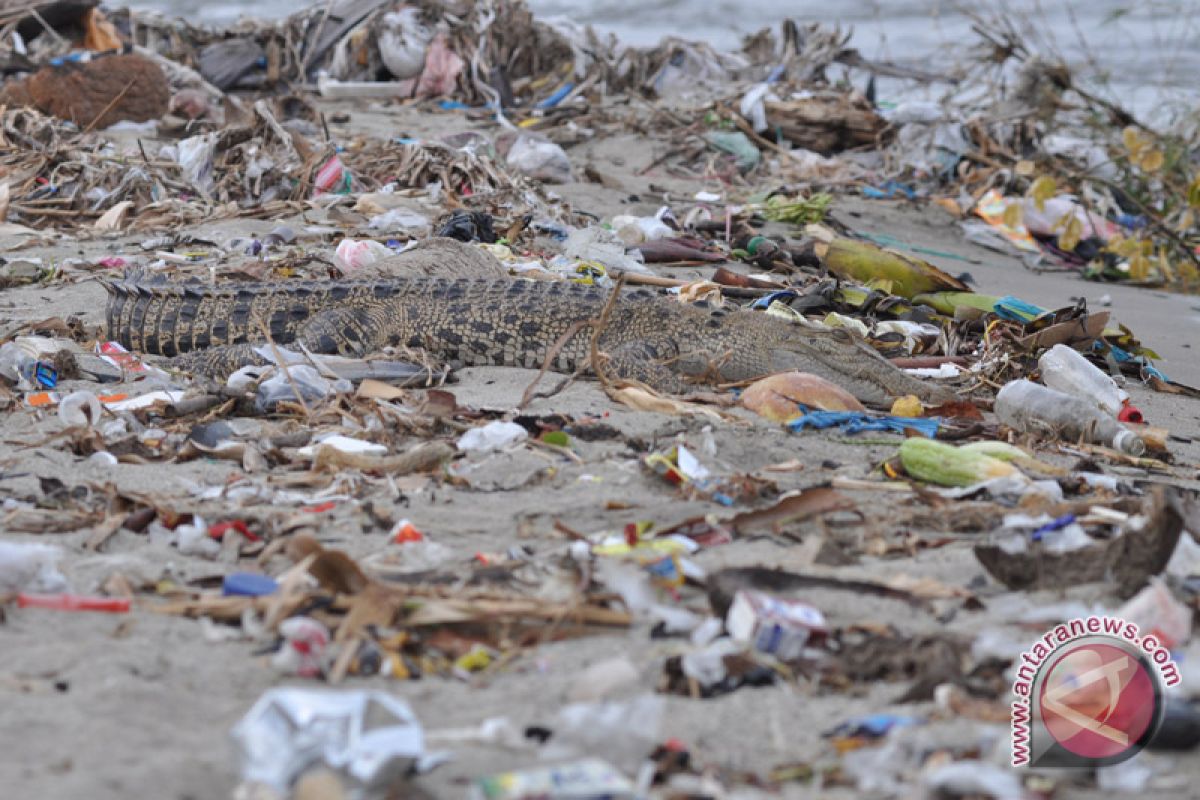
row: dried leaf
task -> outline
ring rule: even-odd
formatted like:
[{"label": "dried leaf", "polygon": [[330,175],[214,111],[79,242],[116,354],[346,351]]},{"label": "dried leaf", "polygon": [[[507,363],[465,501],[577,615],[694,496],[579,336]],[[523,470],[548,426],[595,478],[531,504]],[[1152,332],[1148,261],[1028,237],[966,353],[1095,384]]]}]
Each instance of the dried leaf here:
[{"label": "dried leaf", "polygon": [[1175,272],[1168,258],[1165,250],[1160,249],[1157,261],[1157,266],[1160,276],[1168,282],[1175,282]]},{"label": "dried leaf", "polygon": [[124,220],[129,210],[135,204],[127,199],[116,204],[103,214],[93,225],[94,229],[100,231],[113,231],[120,230],[123,226]]},{"label": "dried leaf", "polygon": [[1200,173],[1198,173],[1189,186],[1187,192],[1187,200],[1189,207],[1194,208],[1200,207]]},{"label": "dried leaf", "polygon": [[788,523],[805,520],[812,517],[839,510],[855,510],[857,506],[856,502],[847,496],[833,489],[824,487],[804,489],[799,494],[783,498],[772,507],[743,513],[730,519],[727,524],[740,534],[752,530],[770,529],[775,532]]},{"label": "dried leaf", "polygon": [[612,390],[612,398],[636,410],[647,411],[673,415],[685,415],[698,414],[711,417],[715,419],[720,419],[721,415],[711,409],[692,403],[662,396],[640,387],[634,386],[627,386]]},{"label": "dried leaf", "polygon": [[1165,161],[1165,157],[1162,151],[1157,149],[1153,149],[1145,151],[1138,160],[1139,167],[1146,172],[1151,173],[1159,171],[1164,165]]},{"label": "dried leaf", "polygon": [[1149,274],[1150,268],[1150,260],[1144,255],[1139,253],[1130,259],[1130,278],[1137,281],[1145,280]]},{"label": "dried leaf", "polygon": [[1145,145],[1137,129],[1132,126],[1128,126],[1122,130],[1122,137],[1123,143],[1126,149],[1131,156],[1136,156]]},{"label": "dried leaf", "polygon": [[390,400],[401,398],[406,394],[403,389],[378,380],[369,378],[362,381],[358,388],[356,395],[361,398]]},{"label": "dried leaf", "polygon": [[346,594],[355,594],[365,589],[370,583],[370,579],[364,574],[355,561],[343,552],[324,548],[315,538],[307,534],[301,534],[294,537],[287,545],[287,554],[294,561],[299,562],[311,555],[315,557],[307,570],[327,590]]},{"label": "dried leaf", "polygon": [[1040,176],[1031,185],[1028,191],[1027,195],[1034,200],[1037,211],[1045,211],[1045,202],[1054,197],[1057,193],[1057,184],[1055,180],[1048,176]]},{"label": "dried leaf", "polygon": [[1073,252],[1080,242],[1083,232],[1083,225],[1079,218],[1074,214],[1070,214],[1066,222],[1065,228],[1059,237],[1058,244],[1059,248],[1067,252]]},{"label": "dried leaf", "polygon": [[1023,219],[1023,210],[1021,204],[1017,202],[1011,202],[1006,205],[1003,215],[1003,221],[1006,226],[1012,229],[1017,229],[1022,225]]}]

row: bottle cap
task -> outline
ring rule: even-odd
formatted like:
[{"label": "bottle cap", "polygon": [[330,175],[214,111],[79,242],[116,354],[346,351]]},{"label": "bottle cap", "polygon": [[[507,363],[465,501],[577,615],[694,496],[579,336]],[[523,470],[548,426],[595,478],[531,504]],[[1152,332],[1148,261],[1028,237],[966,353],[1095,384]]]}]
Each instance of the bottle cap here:
[{"label": "bottle cap", "polygon": [[1117,433],[1113,440],[1113,444],[1116,449],[1127,454],[1137,457],[1143,455],[1146,449],[1144,441],[1134,432],[1126,429],[1123,429]]},{"label": "bottle cap", "polygon": [[1144,418],[1141,411],[1137,408],[1131,405],[1128,400],[1125,400],[1118,416],[1119,421],[1139,424],[1144,422]]}]

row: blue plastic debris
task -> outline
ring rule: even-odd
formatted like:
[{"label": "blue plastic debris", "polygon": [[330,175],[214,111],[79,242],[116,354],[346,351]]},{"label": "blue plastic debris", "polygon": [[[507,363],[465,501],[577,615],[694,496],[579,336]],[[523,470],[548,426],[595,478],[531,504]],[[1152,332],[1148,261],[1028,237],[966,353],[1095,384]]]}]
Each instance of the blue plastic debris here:
[{"label": "blue plastic debris", "polygon": [[1154,377],[1169,383],[1168,377],[1150,363],[1148,359],[1143,356],[1136,356],[1114,345],[1097,343],[1093,345],[1097,349],[1107,348],[1117,363],[1133,363],[1138,365],[1144,377]]},{"label": "blue plastic debris", "polygon": [[245,596],[254,597],[270,595],[278,591],[278,583],[268,576],[257,573],[237,572],[225,576],[222,584],[223,596]]},{"label": "blue plastic debris", "polygon": [[787,302],[799,296],[798,293],[792,290],[780,290],[759,298],[752,303],[752,308],[757,309],[767,309],[774,301]]},{"label": "blue plastic debris", "polygon": [[1042,526],[1031,533],[1031,537],[1033,541],[1039,541],[1043,539],[1046,534],[1065,528],[1076,521],[1076,515],[1068,513]]},{"label": "blue plastic debris", "polygon": [[536,104],[536,108],[543,109],[551,108],[562,102],[570,93],[574,88],[574,83],[567,82],[549,96]]},{"label": "blue plastic debris", "polygon": [[850,435],[865,431],[874,431],[904,433],[908,430],[914,430],[929,438],[934,438],[940,425],[940,418],[909,418],[886,415],[876,415],[864,412],[811,410],[801,404],[802,416],[787,423],[788,429],[795,432],[808,428],[819,429],[840,428]]},{"label": "blue plastic debris", "polygon": [[912,716],[881,713],[860,717],[852,718],[825,733],[825,737],[851,737],[880,738],[895,728],[917,725],[925,721],[921,718]]},{"label": "blue plastic debris", "polygon": [[25,362],[20,371],[27,381],[38,388],[49,389],[54,389],[58,382],[58,373],[54,366],[46,361]]},{"label": "blue plastic debris", "polygon": [[889,180],[879,187],[866,186],[862,188],[863,195],[871,199],[891,199],[902,196],[911,200],[916,199],[917,193],[912,187],[895,180]]},{"label": "blue plastic debris", "polygon": [[993,307],[994,312],[1003,319],[1024,323],[1029,322],[1045,313],[1047,310],[1010,295],[999,299]]}]

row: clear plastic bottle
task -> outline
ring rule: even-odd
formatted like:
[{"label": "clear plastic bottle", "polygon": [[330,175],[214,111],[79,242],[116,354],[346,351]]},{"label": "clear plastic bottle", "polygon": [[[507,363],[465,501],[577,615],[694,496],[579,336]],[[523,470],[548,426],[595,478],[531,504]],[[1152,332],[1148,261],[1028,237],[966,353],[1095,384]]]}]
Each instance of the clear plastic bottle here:
[{"label": "clear plastic bottle", "polygon": [[1084,438],[1138,457],[1145,452],[1145,445],[1141,438],[1089,401],[1025,380],[1016,380],[1005,385],[997,395],[994,410],[1000,421],[1011,428],[1025,432],[1042,433],[1069,440]]},{"label": "clear plastic bottle", "polygon": [[1111,377],[1093,365],[1079,352],[1063,344],[1057,344],[1045,352],[1038,361],[1043,381],[1048,387],[1072,396],[1092,401],[1096,406],[1114,417],[1118,416],[1129,399],[1128,393],[1118,387]]}]

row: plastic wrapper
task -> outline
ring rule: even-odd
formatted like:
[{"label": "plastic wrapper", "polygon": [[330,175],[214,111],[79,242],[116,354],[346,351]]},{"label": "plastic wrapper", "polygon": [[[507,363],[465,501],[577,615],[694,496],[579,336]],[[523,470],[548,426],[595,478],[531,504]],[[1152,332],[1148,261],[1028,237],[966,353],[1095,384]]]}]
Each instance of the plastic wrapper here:
[{"label": "plastic wrapper", "polygon": [[386,233],[396,231],[405,231],[420,235],[428,235],[431,225],[429,219],[422,215],[399,208],[395,208],[371,217],[368,223],[368,227],[374,230],[380,230]]},{"label": "plastic wrapper", "polygon": [[726,619],[726,628],[734,642],[751,645],[756,649],[785,661],[799,657],[806,646],[824,639],[828,632],[824,616],[819,609],[799,601],[779,598],[754,590],[739,590],[734,597]]},{"label": "plastic wrapper", "polygon": [[1011,800],[1026,796],[1019,775],[1012,770],[985,762],[964,760],[950,763],[932,770],[925,775],[925,783],[936,796],[962,797],[966,796],[994,798],[994,800]]},{"label": "plastic wrapper", "polygon": [[658,241],[673,235],[675,231],[658,216],[639,217],[630,215],[619,215],[612,218],[612,228],[626,245],[631,246],[650,241]]},{"label": "plastic wrapper", "polygon": [[329,381],[312,367],[305,364],[291,364],[286,373],[281,368],[259,385],[255,403],[257,410],[264,412],[272,411],[280,402],[298,402],[311,403],[320,401],[338,391],[351,391],[352,385],[346,380]]},{"label": "plastic wrapper", "polygon": [[599,227],[576,229],[567,237],[562,254],[569,258],[598,264],[607,269],[645,274],[650,273],[642,262],[627,253],[625,245],[614,233]]},{"label": "plastic wrapper", "polygon": [[215,558],[220,554],[221,548],[220,542],[210,537],[207,522],[203,518],[196,516],[191,523],[178,525],[174,530],[176,544],[180,553],[208,558]]},{"label": "plastic wrapper", "polygon": [[211,188],[213,180],[213,163],[216,141],[216,134],[203,134],[185,139],[178,144],[177,153],[177,160],[181,167],[184,175],[191,184],[205,193]]},{"label": "plastic wrapper", "polygon": [[1078,220],[1082,233],[1081,238],[1099,238],[1105,242],[1118,230],[1116,226],[1097,213],[1086,210],[1075,198],[1069,195],[1060,195],[1045,201],[1040,209],[1032,198],[1023,198],[1021,202],[1023,225],[1033,234],[1043,236],[1057,236],[1065,230],[1066,221],[1072,219]]},{"label": "plastic wrapper", "polygon": [[374,263],[382,258],[393,255],[392,251],[384,245],[372,240],[363,240],[343,239],[338,245],[335,251],[335,262],[339,268],[348,273]]},{"label": "plastic wrapper", "polygon": [[573,703],[560,709],[556,720],[550,725],[555,733],[545,749],[545,758],[592,755],[601,757],[622,769],[636,770],[659,742],[659,732],[666,704],[663,696],[647,693],[619,702]]},{"label": "plastic wrapper", "polygon": [[466,452],[489,452],[503,448],[529,437],[525,428],[516,423],[499,421],[494,421],[481,427],[471,429],[462,435],[456,443],[459,450]]},{"label": "plastic wrapper", "polygon": [[326,161],[317,172],[314,182],[314,196],[326,193],[349,194],[353,185],[352,175],[336,154]]},{"label": "plastic wrapper", "polygon": [[472,800],[583,800],[587,798],[604,798],[608,800],[631,800],[636,796],[633,784],[611,765],[599,759],[590,758],[559,765],[506,772],[484,778],[475,785],[468,796]]},{"label": "plastic wrapper", "polygon": [[407,703],[378,691],[337,691],[279,687],[264,694],[232,730],[232,736],[241,753],[243,779],[246,783],[264,785],[283,794],[306,769],[320,765],[337,772],[348,786],[352,798],[374,797],[409,770],[424,753],[424,731]]},{"label": "plastic wrapper", "polygon": [[99,423],[102,411],[100,401],[93,392],[80,390],[67,395],[60,401],[58,408],[58,417],[65,427],[89,427]]},{"label": "plastic wrapper", "polygon": [[508,165],[517,171],[529,177],[550,183],[566,183],[572,179],[571,163],[565,151],[558,144],[526,135],[519,135],[511,147],[506,159]]},{"label": "plastic wrapper", "polygon": [[272,659],[272,665],[282,672],[303,677],[315,677],[320,675],[323,667],[324,659],[330,639],[329,630],[321,623],[308,617],[299,616],[290,618],[282,622],[279,627],[279,632],[284,641]]},{"label": "plastic wrapper", "polygon": [[1152,578],[1149,584],[1120,608],[1115,616],[1137,624],[1142,635],[1154,635],[1164,647],[1173,648],[1185,644],[1190,636],[1192,624],[1192,610],[1176,600],[1171,591],[1160,578]]},{"label": "plastic wrapper", "polygon": [[61,548],[37,543],[0,542],[0,595],[24,591],[43,592],[61,592],[67,588],[67,581],[57,567],[62,555]]}]

